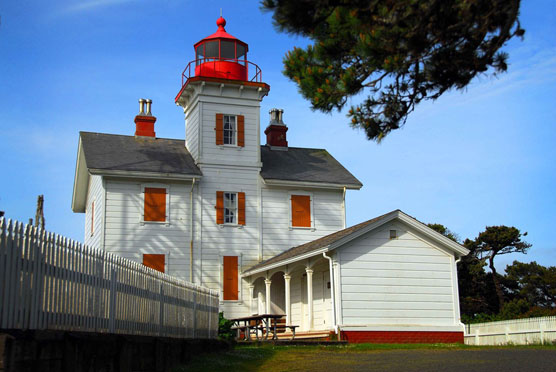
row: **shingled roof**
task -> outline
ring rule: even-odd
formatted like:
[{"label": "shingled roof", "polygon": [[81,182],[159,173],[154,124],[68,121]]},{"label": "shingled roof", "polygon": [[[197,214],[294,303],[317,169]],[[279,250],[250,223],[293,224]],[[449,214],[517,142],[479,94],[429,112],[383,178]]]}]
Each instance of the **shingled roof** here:
[{"label": "shingled roof", "polygon": [[202,174],[195,164],[191,155],[186,148],[183,140],[156,138],[144,138],[131,136],[86,132],[80,132],[81,139],[87,168],[91,169],[115,171],[127,171],[146,172],[179,174],[197,176]]},{"label": "shingled roof", "polygon": [[283,261],[310,253],[326,247],[340,240],[345,237],[358,231],[373,223],[378,221],[391,214],[398,212],[400,210],[396,210],[385,214],[350,227],[309,242],[289,249],[248,269],[246,272],[257,270]]},{"label": "shingled roof", "polygon": [[261,175],[264,180],[276,180],[318,183],[335,184],[358,189],[362,187],[362,183],[356,178],[325,150],[321,149],[288,147],[286,151],[274,150],[266,146],[261,146],[261,160],[263,164]]}]

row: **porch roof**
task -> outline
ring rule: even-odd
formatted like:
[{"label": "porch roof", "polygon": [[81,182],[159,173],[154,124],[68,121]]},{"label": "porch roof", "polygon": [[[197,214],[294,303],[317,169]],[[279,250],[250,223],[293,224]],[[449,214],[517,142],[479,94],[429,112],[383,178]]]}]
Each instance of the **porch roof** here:
[{"label": "porch roof", "polygon": [[455,252],[457,256],[464,256],[468,254],[469,250],[432,229],[416,219],[404,213],[403,211],[398,209],[358,224],[301,245],[289,249],[277,255],[255,265],[243,272],[241,276],[247,276],[277,267],[306,258],[310,257],[335,249],[360,236],[382,225],[387,222],[397,218],[422,232],[426,235]]}]

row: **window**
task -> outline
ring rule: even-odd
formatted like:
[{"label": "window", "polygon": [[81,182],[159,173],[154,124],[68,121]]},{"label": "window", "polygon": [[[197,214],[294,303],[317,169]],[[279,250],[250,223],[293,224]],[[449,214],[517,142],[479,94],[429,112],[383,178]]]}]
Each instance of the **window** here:
[{"label": "window", "polygon": [[168,188],[166,187],[143,186],[143,222],[169,222],[169,217],[168,209],[169,211],[168,198]]},{"label": "window", "polygon": [[231,300],[236,301],[239,299],[238,280],[238,256],[223,256],[223,300]]},{"label": "window", "polygon": [[244,147],[245,128],[245,124],[244,116],[242,115],[216,114],[216,124],[215,128],[216,134],[216,145],[223,145]]},{"label": "window", "polygon": [[237,194],[233,193],[225,192],[224,195],[224,223],[229,224],[236,224],[237,205],[236,200],[237,202]]},{"label": "window", "polygon": [[390,230],[389,233],[390,239],[396,239],[397,237],[397,230]]},{"label": "window", "polygon": [[217,218],[217,224],[232,225],[245,225],[245,192],[231,192],[217,191],[217,200],[216,204]]},{"label": "window", "polygon": [[143,265],[163,273],[165,272],[165,255],[163,254],[143,254]]},{"label": "window", "polygon": [[312,201],[310,195],[291,195],[291,227],[312,227],[311,211],[311,207]]},{"label": "window", "polygon": [[220,53],[221,53],[220,57],[224,59],[235,59],[235,45],[236,43],[232,41],[223,41],[225,40],[221,41],[221,49]]},{"label": "window", "polygon": [[228,115],[224,115],[223,118],[223,144],[228,145],[235,145],[236,143],[236,117],[234,116]]},{"label": "window", "polygon": [[219,58],[219,42],[217,41],[212,41],[204,43],[205,49],[205,58],[208,59],[215,58]]}]

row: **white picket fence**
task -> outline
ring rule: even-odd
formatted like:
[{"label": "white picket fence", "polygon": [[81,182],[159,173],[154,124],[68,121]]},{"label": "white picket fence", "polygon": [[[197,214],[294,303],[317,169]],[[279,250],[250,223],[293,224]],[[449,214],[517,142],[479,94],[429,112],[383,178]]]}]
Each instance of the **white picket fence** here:
[{"label": "white picket fence", "polygon": [[532,344],[556,343],[556,316],[543,317],[520,319],[484,323],[470,324],[466,325],[464,338],[465,344],[472,345],[492,345],[513,344],[517,345]]},{"label": "white picket fence", "polygon": [[77,331],[186,338],[217,338],[218,320],[218,292],[189,283],[151,269],[137,263],[100,250],[93,249],[71,240],[35,227],[2,218],[0,222],[0,329]]}]

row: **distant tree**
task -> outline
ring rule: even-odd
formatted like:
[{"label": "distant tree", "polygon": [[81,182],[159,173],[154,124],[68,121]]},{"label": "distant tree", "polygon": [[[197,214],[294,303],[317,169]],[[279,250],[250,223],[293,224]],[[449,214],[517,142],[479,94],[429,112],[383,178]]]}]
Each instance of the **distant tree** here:
[{"label": "distant tree", "polygon": [[540,307],[547,308],[556,307],[556,267],[545,267],[534,262],[528,263],[523,263],[516,261],[506,267],[506,285],[515,296],[526,300],[534,307]]},{"label": "distant tree", "polygon": [[477,257],[477,246],[474,240],[466,239],[463,244],[471,252],[466,256],[462,257],[457,268],[460,305],[460,312],[462,316],[468,319],[472,319],[478,314],[494,314],[498,313],[499,307],[494,286],[484,268],[485,262]]},{"label": "distant tree", "polygon": [[447,237],[455,242],[459,243],[460,239],[458,235],[443,225],[442,224],[434,223],[430,223],[426,225],[432,229]]},{"label": "distant tree", "polygon": [[509,39],[525,34],[518,20],[520,0],[288,0],[262,0],[262,9],[272,11],[274,24],[281,31],[308,37],[314,42],[305,48],[295,48],[284,57],[284,74],[296,83],[302,95],[311,102],[313,109],[325,112],[343,109],[349,98],[364,92],[369,95],[361,104],[351,107],[348,114],[352,127],[363,129],[370,140],[379,141],[390,132],[405,124],[408,116],[421,101],[438,99],[447,90],[465,88],[475,76],[491,69],[496,73],[507,71],[508,55],[500,50]]},{"label": "distant tree", "polygon": [[526,253],[531,246],[531,244],[521,240],[521,236],[527,236],[527,231],[523,235],[516,227],[498,226],[487,226],[485,230],[478,235],[474,242],[476,256],[483,260],[488,261],[488,265],[491,271],[492,280],[495,288],[498,301],[499,309],[501,309],[504,303],[504,294],[494,263],[495,257],[506,254],[515,253]]}]

